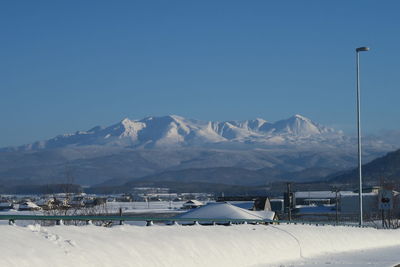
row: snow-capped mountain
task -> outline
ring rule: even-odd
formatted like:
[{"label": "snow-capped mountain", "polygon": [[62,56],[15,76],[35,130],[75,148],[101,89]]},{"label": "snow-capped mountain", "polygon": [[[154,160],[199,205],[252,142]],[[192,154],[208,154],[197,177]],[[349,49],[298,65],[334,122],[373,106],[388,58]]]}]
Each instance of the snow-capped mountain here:
[{"label": "snow-capped mountain", "polygon": [[149,117],[139,120],[131,120],[127,118],[109,127],[103,127],[97,126],[87,131],[79,131],[73,134],[60,135],[52,139],[21,146],[12,150],[35,150],[73,146],[81,146],[92,145],[149,148],[172,147],[184,147],[209,145],[254,144],[273,146],[327,143],[343,143],[346,139],[343,133],[316,123],[307,118],[300,115],[295,115],[289,118],[272,123],[262,119],[239,121],[230,121],[218,122],[193,120],[174,115],[159,117]]},{"label": "snow-capped mountain", "polygon": [[[321,125],[299,115],[275,122],[259,119],[240,121],[200,121],[173,115],[160,117],[149,117],[139,120],[126,119],[107,127],[96,126],[90,130],[61,135],[48,140],[22,146],[0,149],[0,182],[19,189],[20,184],[38,184],[65,183],[66,173],[70,173],[76,183],[83,185],[94,185],[103,183],[114,184],[121,184],[131,179],[143,178],[153,174],[152,181],[161,182],[163,177],[167,179],[180,177],[187,182],[207,182],[211,183],[222,182],[230,184],[233,180],[241,185],[246,184],[253,185],[257,181],[273,181],[285,178],[312,179],[323,176],[319,170],[326,174],[356,166],[356,140],[345,135],[341,132]],[[394,148],[386,143],[377,139],[363,138],[364,159],[368,161]],[[265,170],[260,175],[259,170]]]}]

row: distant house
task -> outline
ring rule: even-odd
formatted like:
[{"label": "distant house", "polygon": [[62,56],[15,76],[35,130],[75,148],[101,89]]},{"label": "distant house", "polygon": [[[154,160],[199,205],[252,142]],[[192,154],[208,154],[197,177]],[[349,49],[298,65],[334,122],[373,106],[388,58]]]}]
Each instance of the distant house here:
[{"label": "distant house", "polygon": [[30,211],[41,210],[41,209],[38,205],[33,202],[29,201],[26,201],[20,204],[19,205],[18,210],[23,211]]},{"label": "distant house", "polygon": [[72,207],[77,208],[86,206],[85,205],[84,200],[84,196],[76,196],[72,198],[72,199],[69,203]]},{"label": "distant house", "polygon": [[9,210],[14,208],[14,206],[12,202],[8,201],[1,201],[0,204],[0,210]]},{"label": "distant house", "polygon": [[121,195],[116,197],[115,200],[117,202],[132,202],[133,198],[132,199],[132,195],[127,194],[123,194]]},{"label": "distant house", "polygon": [[204,205],[202,202],[195,200],[189,200],[183,204],[182,209],[192,209],[197,208]]},{"label": "distant house", "polygon": [[67,199],[57,199],[56,197],[52,197],[47,199],[42,199],[35,203],[37,204],[37,205],[45,210],[64,209],[70,208],[67,202]]},{"label": "distant house", "polygon": [[91,207],[104,204],[106,203],[106,198],[96,197],[92,197],[84,199],[84,206],[87,207]]},{"label": "distant house", "polygon": [[154,202],[158,202],[162,201],[162,199],[158,197],[154,196],[151,197],[150,198],[149,196],[148,201]]}]

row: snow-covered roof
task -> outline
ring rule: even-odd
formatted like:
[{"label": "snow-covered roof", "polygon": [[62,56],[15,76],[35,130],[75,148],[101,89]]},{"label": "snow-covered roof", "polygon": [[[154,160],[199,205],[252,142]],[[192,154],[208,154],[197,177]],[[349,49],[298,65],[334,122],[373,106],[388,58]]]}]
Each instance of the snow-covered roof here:
[{"label": "snow-covered roof", "polygon": [[183,204],[184,206],[189,205],[194,205],[199,206],[203,205],[203,203],[197,200],[189,200]]},{"label": "snow-covered roof", "polygon": [[[320,199],[327,198],[335,198],[336,193],[331,191],[300,191],[293,194],[295,194],[295,198],[309,198],[307,199],[316,198]],[[352,191],[340,191],[340,194],[354,193]]]},{"label": "snow-covered roof", "polygon": [[30,201],[26,201],[28,202],[25,202],[21,204],[20,203],[20,207],[29,208],[38,208],[40,207],[36,204]]},{"label": "snow-covered roof", "polygon": [[[359,196],[359,193],[358,192],[356,193],[349,191],[351,192],[340,192],[340,196],[343,197],[352,197]],[[376,192],[371,192],[367,193],[362,193],[362,196],[376,196],[379,194]]]},{"label": "snow-covered roof", "polygon": [[265,220],[273,220],[275,213],[271,211],[252,211],[237,207],[229,203],[225,202],[215,202],[213,203],[209,203],[196,209],[187,212],[179,215],[175,218],[206,219],[232,219]]}]

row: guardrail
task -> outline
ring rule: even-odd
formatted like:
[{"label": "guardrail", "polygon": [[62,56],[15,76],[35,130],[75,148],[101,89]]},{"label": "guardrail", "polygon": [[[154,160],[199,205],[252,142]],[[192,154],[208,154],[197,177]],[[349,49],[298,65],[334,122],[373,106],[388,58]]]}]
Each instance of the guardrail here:
[{"label": "guardrail", "polygon": [[[13,224],[17,221],[25,220],[42,221],[55,221],[58,226],[64,221],[82,221],[89,223],[92,221],[104,221],[111,222],[116,221],[121,224],[126,221],[146,222],[146,226],[151,226],[155,222],[163,222],[173,224],[180,222],[182,223],[205,224],[225,224],[230,225],[235,223],[240,224],[248,223],[251,224],[288,224],[311,225],[321,226],[323,225],[340,226],[359,227],[358,225],[349,223],[321,222],[294,221],[282,220],[245,219],[232,219],[226,218],[222,219],[210,218],[168,218],[146,217],[125,216],[107,215],[0,215],[0,220],[8,220],[9,224]],[[373,227],[371,226],[362,226],[365,227]]]},{"label": "guardrail", "polygon": [[226,219],[204,218],[168,218],[146,217],[125,216],[95,215],[74,215],[72,216],[66,215],[5,215],[0,215],[0,220],[8,220],[10,224],[14,224],[18,220],[32,220],[36,221],[45,220],[56,221],[56,224],[60,224],[64,221],[84,221],[88,222],[93,221],[119,221],[121,225],[123,221],[142,221],[147,223],[147,227],[153,224],[153,222],[168,222],[173,223],[177,222],[210,223],[226,223],[230,224],[237,223],[270,223],[275,222],[271,220],[253,219]]}]

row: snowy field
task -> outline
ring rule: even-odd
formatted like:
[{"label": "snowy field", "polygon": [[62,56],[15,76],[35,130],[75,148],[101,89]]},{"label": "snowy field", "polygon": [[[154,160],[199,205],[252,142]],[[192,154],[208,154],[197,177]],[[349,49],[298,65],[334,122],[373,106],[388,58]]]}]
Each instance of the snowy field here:
[{"label": "snowy field", "polygon": [[400,262],[400,230],[378,230],[369,228],[291,225],[260,225],[214,226],[159,226],[145,227],[126,225],[108,228],[96,226],[65,226],[43,227],[36,225],[30,225],[26,227],[16,226],[0,225],[0,266],[195,266],[323,266],[394,266]]}]

